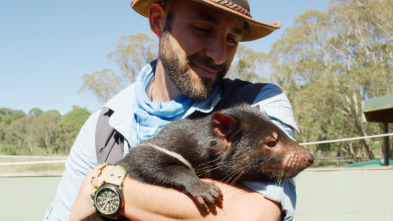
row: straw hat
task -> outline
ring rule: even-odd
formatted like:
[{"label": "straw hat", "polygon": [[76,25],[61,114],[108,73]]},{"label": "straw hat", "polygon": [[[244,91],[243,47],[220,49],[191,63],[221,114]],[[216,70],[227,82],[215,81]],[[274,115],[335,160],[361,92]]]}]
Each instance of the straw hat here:
[{"label": "straw hat", "polygon": [[[281,22],[266,23],[256,20],[252,18],[250,12],[250,8],[247,0],[191,0],[193,1],[201,3],[207,6],[212,7],[217,9],[234,15],[242,19],[249,24],[249,30],[243,38],[242,41],[250,41],[258,39],[266,36],[273,32],[281,27]],[[148,9],[151,4],[155,2],[159,2],[159,0],[132,0],[131,6],[135,11],[144,16],[148,18]]]}]

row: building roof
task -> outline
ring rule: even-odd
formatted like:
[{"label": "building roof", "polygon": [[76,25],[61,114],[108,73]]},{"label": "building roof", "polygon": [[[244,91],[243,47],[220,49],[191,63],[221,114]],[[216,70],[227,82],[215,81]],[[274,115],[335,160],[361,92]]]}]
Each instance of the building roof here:
[{"label": "building roof", "polygon": [[385,96],[374,98],[367,100],[363,100],[362,102],[362,106],[363,112],[368,122],[393,122],[393,94]]}]

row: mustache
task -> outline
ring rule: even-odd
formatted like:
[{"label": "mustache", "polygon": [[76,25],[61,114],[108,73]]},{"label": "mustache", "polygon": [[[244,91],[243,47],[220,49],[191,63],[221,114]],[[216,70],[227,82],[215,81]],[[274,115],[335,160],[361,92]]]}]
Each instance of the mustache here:
[{"label": "mustache", "polygon": [[215,65],[213,59],[212,59],[206,56],[199,54],[195,54],[188,57],[188,66],[191,63],[201,64],[207,67],[212,69],[217,72],[222,72],[226,70],[227,69],[225,65],[226,64]]}]

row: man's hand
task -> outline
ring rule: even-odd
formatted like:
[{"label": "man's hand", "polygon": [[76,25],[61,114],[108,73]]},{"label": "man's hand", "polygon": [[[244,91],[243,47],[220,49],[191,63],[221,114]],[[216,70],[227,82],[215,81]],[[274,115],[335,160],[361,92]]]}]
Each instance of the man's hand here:
[{"label": "man's hand", "polygon": [[[91,198],[90,194],[92,193],[93,185],[92,180],[92,176],[97,177],[98,171],[97,173],[97,168],[96,168],[90,172],[85,178],[82,183],[77,197],[71,209],[70,220],[71,221],[87,220],[89,219],[87,218],[96,213],[96,208],[92,205]],[[112,170],[114,166],[108,165],[102,170],[102,174],[98,177],[97,182],[100,185],[103,181],[109,174]],[[90,220],[94,220],[96,219],[92,219]]]}]

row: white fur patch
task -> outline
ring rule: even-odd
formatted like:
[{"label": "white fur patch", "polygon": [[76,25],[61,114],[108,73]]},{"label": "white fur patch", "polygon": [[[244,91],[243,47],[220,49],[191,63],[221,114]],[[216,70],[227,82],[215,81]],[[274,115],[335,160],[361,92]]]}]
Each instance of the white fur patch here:
[{"label": "white fur patch", "polygon": [[195,171],[190,162],[185,159],[184,157],[177,153],[172,151],[170,151],[152,143],[148,142],[145,143],[145,145],[148,145],[162,152],[166,153],[166,154],[171,156],[177,159],[183,163],[188,167],[190,168],[193,173],[195,173]]}]

